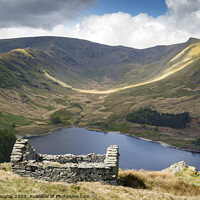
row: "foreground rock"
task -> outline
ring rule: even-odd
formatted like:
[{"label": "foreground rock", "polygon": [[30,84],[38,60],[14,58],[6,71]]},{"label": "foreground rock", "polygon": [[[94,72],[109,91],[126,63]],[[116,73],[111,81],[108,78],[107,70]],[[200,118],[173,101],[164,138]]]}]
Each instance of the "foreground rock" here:
[{"label": "foreground rock", "polygon": [[195,168],[197,167],[189,166],[183,161],[176,163],[170,166],[170,167],[163,170],[161,171],[164,172],[170,172],[174,174],[180,172],[184,171],[184,170],[188,169],[194,172],[194,173],[198,173],[198,170]]}]

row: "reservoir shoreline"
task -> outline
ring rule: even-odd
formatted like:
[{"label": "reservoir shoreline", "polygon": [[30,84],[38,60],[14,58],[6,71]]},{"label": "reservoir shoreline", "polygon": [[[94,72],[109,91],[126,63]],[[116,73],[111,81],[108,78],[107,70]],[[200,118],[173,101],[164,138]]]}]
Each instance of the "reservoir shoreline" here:
[{"label": "reservoir shoreline", "polygon": [[39,153],[54,155],[70,154],[79,155],[94,153],[99,154],[105,153],[108,146],[113,145],[118,145],[120,153],[120,168],[125,169],[142,169],[153,171],[159,171],[170,166],[170,165],[184,160],[188,165],[197,167],[200,171],[200,154],[197,152],[184,151],[180,149],[174,148],[165,144],[153,141],[150,141],[144,138],[139,138],[131,136],[127,134],[122,134],[118,132],[113,132],[103,133],[99,134],[99,132],[89,130],[84,127],[81,128],[73,126],[74,127],[68,128],[59,127],[48,132],[48,134],[42,135],[34,135],[32,138],[31,135],[27,135],[32,145],[36,150]]},{"label": "reservoir shoreline", "polygon": [[157,143],[165,147],[170,148],[176,149],[189,152],[194,153],[199,153],[200,155],[200,151],[192,149],[186,149],[174,146],[164,142],[160,141],[153,140],[141,137],[136,136],[131,134],[118,132],[119,131],[114,132],[116,131],[102,131],[98,129],[96,129],[84,127],[85,128],[90,131],[93,131],[107,133],[111,132],[113,133],[125,135],[138,139],[154,143]]},{"label": "reservoir shoreline", "polygon": [[188,152],[195,153],[199,153],[200,155],[200,151],[192,149],[186,149],[170,145],[170,144],[161,141],[157,141],[141,137],[136,136],[131,134],[123,133],[116,131],[104,131],[97,129],[95,129],[87,127],[81,127],[73,125],[72,126],[64,127],[63,126],[52,128],[49,130],[39,134],[26,134],[23,136],[15,136],[18,138],[22,138],[26,139],[34,137],[38,137],[48,135],[53,133],[53,132],[61,130],[67,128],[71,128],[75,127],[79,128],[83,128],[89,131],[93,131],[103,133],[113,133],[123,135],[129,136],[134,138],[149,142],[156,143],[157,143],[164,147],[176,149]]}]

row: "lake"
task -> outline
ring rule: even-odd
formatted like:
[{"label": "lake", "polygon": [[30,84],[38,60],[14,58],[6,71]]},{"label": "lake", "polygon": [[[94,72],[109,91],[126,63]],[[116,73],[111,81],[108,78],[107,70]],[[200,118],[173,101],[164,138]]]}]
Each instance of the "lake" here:
[{"label": "lake", "polygon": [[95,153],[100,154],[105,154],[108,146],[113,145],[118,145],[120,154],[119,167],[122,169],[135,169],[156,170],[161,170],[170,166],[170,165],[183,160],[185,161],[187,165],[195,166],[200,171],[200,153],[193,153],[163,146],[157,143],[147,141],[143,140],[137,139],[133,137],[121,134],[113,133],[114,132],[105,133],[87,130],[84,128],[71,127],[73,128],[64,128],[47,135],[36,137],[30,137],[29,140],[35,149],[37,153],[54,154],[65,154],[70,153],[78,155],[83,154]]}]

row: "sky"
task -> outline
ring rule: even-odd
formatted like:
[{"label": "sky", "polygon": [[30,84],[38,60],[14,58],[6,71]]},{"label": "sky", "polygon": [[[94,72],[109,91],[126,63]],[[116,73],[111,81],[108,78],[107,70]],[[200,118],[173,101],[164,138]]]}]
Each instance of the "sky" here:
[{"label": "sky", "polygon": [[99,0],[96,5],[89,9],[89,13],[99,15],[108,14],[120,12],[128,13],[133,16],[137,15],[141,13],[147,13],[151,16],[157,17],[158,16],[166,12],[167,11],[167,7],[164,0]]},{"label": "sky", "polygon": [[83,39],[99,43],[110,45],[121,45],[136,48],[146,48],[158,45],[165,45],[183,42],[187,41],[191,37],[200,38],[200,0],[0,0],[0,39],[10,38],[40,36],[59,36]]}]

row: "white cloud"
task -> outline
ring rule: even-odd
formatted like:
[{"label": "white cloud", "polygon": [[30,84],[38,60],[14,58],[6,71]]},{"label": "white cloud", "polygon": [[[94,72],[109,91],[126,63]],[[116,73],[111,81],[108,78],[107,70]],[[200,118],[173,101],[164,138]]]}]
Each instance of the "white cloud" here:
[{"label": "white cloud", "polygon": [[198,34],[199,36],[200,31],[199,26],[200,28],[200,0],[166,0],[166,3],[168,7],[168,15],[165,17],[169,17],[166,20],[169,18],[173,19],[176,29],[181,30],[188,30],[186,31],[190,34]]},{"label": "white cloud", "polygon": [[55,26],[52,30],[48,30],[28,28],[16,28],[0,29],[0,38],[25,36],[48,35],[53,35],[71,37],[85,39],[100,43],[112,45],[122,45],[137,48],[144,48],[161,44],[171,44],[185,41],[190,37],[200,37],[200,0],[165,0],[169,11],[165,14],[156,18],[149,16],[146,14],[140,14],[136,16],[132,16],[129,14],[121,12],[99,16],[92,15],[86,18],[81,22],[78,23],[71,27],[69,27],[62,25]]}]

